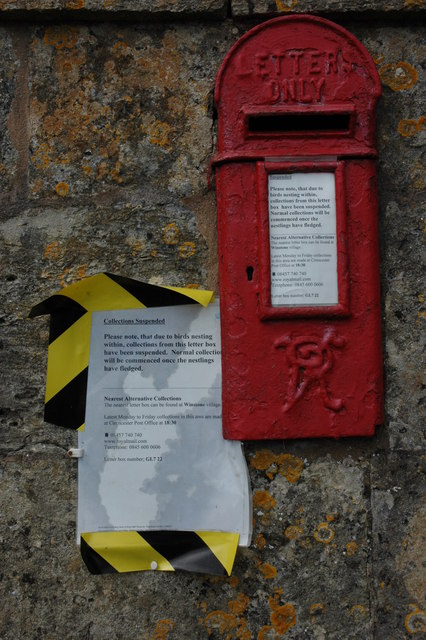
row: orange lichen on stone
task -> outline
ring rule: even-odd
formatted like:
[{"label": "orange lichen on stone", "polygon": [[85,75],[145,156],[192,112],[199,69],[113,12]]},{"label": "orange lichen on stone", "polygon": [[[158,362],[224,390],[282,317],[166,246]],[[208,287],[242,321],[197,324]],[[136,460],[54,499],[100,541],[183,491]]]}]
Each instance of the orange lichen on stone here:
[{"label": "orange lichen on stone", "polygon": [[256,548],[260,550],[264,548],[266,543],[266,540],[263,534],[258,534],[254,542],[254,544],[256,547]]},{"label": "orange lichen on stone", "polygon": [[408,633],[411,635],[422,633],[426,633],[426,612],[422,610],[415,604],[410,604],[410,612],[406,616],[404,621],[404,625]]},{"label": "orange lichen on stone", "polygon": [[45,169],[52,161],[51,154],[52,150],[47,143],[41,143],[39,147],[36,149],[31,158],[32,161],[38,169]]},{"label": "orange lichen on stone", "polygon": [[194,242],[185,242],[180,245],[179,252],[179,257],[183,259],[186,259],[192,257],[196,252],[196,246]]},{"label": "orange lichen on stone", "polygon": [[147,134],[149,142],[158,146],[162,147],[166,147],[169,143],[169,133],[172,127],[166,122],[157,120],[147,124],[141,124],[140,128],[142,132]]},{"label": "orange lichen on stone", "polygon": [[273,566],[268,563],[265,563],[260,566],[261,571],[266,579],[274,579],[277,575],[277,569]]},{"label": "orange lichen on stone", "polygon": [[228,601],[228,608],[230,612],[238,616],[240,616],[246,611],[248,607],[250,602],[250,598],[244,594],[240,593],[235,600]]},{"label": "orange lichen on stone", "polygon": [[[209,635],[215,630],[222,634],[223,634],[236,628],[237,624],[237,618],[234,614],[226,612],[221,610],[214,610],[207,615],[204,621],[207,631]],[[230,638],[232,636],[226,636]]]},{"label": "orange lichen on stone", "polygon": [[70,268],[65,268],[63,272],[61,273],[60,278],[60,284],[62,288],[64,288],[73,282],[81,279],[85,278],[88,266],[87,264],[83,264],[76,267]]},{"label": "orange lichen on stone", "polygon": [[271,450],[264,449],[257,452],[250,460],[250,464],[254,469],[265,471],[268,478],[273,479],[274,475],[278,472],[287,479],[291,483],[297,482],[300,478],[303,467],[303,461],[299,458],[287,453],[275,455]]},{"label": "orange lichen on stone", "polygon": [[61,26],[53,25],[55,26],[50,26],[46,29],[44,37],[44,44],[54,46],[58,51],[65,48],[70,49],[76,45],[78,37],[78,32],[77,28],[69,26]]},{"label": "orange lichen on stone", "polygon": [[315,617],[319,615],[321,615],[325,612],[325,608],[324,604],[320,603],[315,603],[310,606],[310,607],[309,611],[311,616]]},{"label": "orange lichen on stone", "polygon": [[173,245],[177,244],[179,240],[180,232],[178,225],[173,222],[166,225],[163,230],[163,236],[164,242],[168,245]]},{"label": "orange lichen on stone", "polygon": [[317,529],[314,534],[315,541],[325,544],[329,544],[333,540],[335,533],[329,526],[328,522],[323,522],[318,525]]},{"label": "orange lichen on stone", "polygon": [[280,606],[271,613],[270,619],[273,627],[276,633],[283,635],[292,627],[296,624],[296,614],[295,607],[290,603]]},{"label": "orange lichen on stone", "polygon": [[409,8],[411,8],[417,6],[422,6],[423,0],[405,0],[405,6]]},{"label": "orange lichen on stone", "polygon": [[254,468],[258,470],[266,470],[270,468],[274,464],[276,460],[276,455],[271,451],[266,449],[262,449],[264,450],[257,451],[255,455],[250,459],[250,465]]},{"label": "orange lichen on stone", "polygon": [[398,132],[404,137],[412,137],[420,131],[425,130],[426,116],[421,116],[418,120],[412,119],[403,119],[399,122],[398,127]]},{"label": "orange lichen on stone", "polygon": [[44,254],[45,258],[49,260],[55,260],[60,256],[61,250],[59,242],[56,240],[48,244],[45,249]]},{"label": "orange lichen on stone", "polygon": [[85,0],[69,0],[69,1],[66,6],[66,9],[70,10],[74,10],[83,9],[85,6]]},{"label": "orange lichen on stone", "polygon": [[356,620],[360,620],[365,617],[366,617],[367,613],[365,608],[364,606],[360,604],[355,604],[357,605],[353,605],[350,611],[349,615],[356,619]]},{"label": "orange lichen on stone", "polygon": [[67,195],[69,191],[69,186],[67,183],[63,182],[59,182],[56,186],[56,193],[61,197],[63,197]]},{"label": "orange lichen on stone", "polygon": [[294,525],[289,525],[286,529],[284,533],[288,540],[298,540],[301,536],[303,532],[302,528],[298,526]]},{"label": "orange lichen on stone", "polygon": [[166,640],[170,632],[174,627],[174,622],[169,619],[165,619],[158,621],[155,629],[153,639],[156,640]]},{"label": "orange lichen on stone", "polygon": [[356,552],[358,548],[358,544],[354,541],[352,541],[346,544],[346,552],[348,557],[352,557]]},{"label": "orange lichen on stone", "polygon": [[295,8],[298,4],[298,0],[276,0],[276,7],[278,11],[288,12]]},{"label": "orange lichen on stone", "polygon": [[400,91],[409,89],[417,83],[418,79],[418,74],[416,69],[410,64],[404,61],[398,61],[400,62],[387,64],[379,68],[379,74],[382,82],[392,89],[394,91]]},{"label": "orange lichen on stone", "polygon": [[303,468],[303,462],[301,459],[290,454],[285,453],[277,456],[277,462],[279,466],[278,470],[279,474],[285,477],[289,482],[293,483],[297,482],[300,478]]},{"label": "orange lichen on stone", "polygon": [[276,500],[267,491],[259,490],[254,493],[253,498],[253,506],[264,509],[266,511],[273,509],[276,505]]}]

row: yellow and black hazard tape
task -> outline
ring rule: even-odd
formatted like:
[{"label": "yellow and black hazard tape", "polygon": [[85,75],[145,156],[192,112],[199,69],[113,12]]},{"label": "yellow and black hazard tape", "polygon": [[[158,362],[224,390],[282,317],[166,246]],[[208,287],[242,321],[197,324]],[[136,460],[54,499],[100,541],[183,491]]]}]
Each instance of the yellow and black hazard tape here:
[{"label": "yellow and black hazard tape", "polygon": [[84,427],[90,343],[91,312],[137,308],[156,307],[199,303],[206,307],[212,299],[213,293],[208,291],[151,285],[128,278],[107,273],[101,273],[78,282],[60,291],[34,307],[29,314],[31,318],[39,315],[50,314],[50,329],[44,417],[45,421],[61,426],[79,429]]},{"label": "yellow and black hazard tape", "polygon": [[81,555],[87,567],[92,574],[118,573],[151,570],[172,571],[181,570],[219,575],[231,574],[239,537],[238,533],[230,533],[206,531],[128,531],[118,532],[83,533],[81,537]]}]

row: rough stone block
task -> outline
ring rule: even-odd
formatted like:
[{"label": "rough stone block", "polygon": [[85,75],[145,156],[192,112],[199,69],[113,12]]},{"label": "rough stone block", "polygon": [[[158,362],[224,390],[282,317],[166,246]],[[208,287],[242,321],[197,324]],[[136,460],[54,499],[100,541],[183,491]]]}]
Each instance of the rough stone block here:
[{"label": "rough stone block", "polygon": [[372,543],[373,593],[373,634],[376,639],[399,640],[403,638],[422,638],[426,632],[426,595],[424,587],[424,552],[426,541],[426,512],[424,506],[424,499],[426,487],[424,461],[422,457],[405,452],[388,456],[380,455],[374,458],[372,473],[372,511],[373,533]]},{"label": "rough stone block", "polygon": [[425,9],[421,0],[377,0],[359,0],[355,2],[352,0],[322,0],[315,2],[311,0],[231,0],[232,15],[235,17],[252,16],[259,15],[269,16],[289,13],[325,13],[330,12],[349,13],[384,12],[391,12],[420,11]]},{"label": "rough stone block", "polygon": [[119,196],[128,189],[144,185],[151,185],[185,197],[207,190],[207,172],[212,150],[212,105],[213,83],[217,68],[229,45],[229,29],[212,27],[208,30],[177,25],[172,28],[153,26],[147,30],[129,27],[118,28],[106,25],[79,26],[75,25],[55,26],[36,29],[31,46],[31,103],[30,195],[33,200],[47,199],[59,202],[104,194]]},{"label": "rough stone block", "polygon": [[117,15],[153,16],[157,14],[174,16],[179,15],[194,15],[211,14],[221,16],[225,15],[227,3],[225,0],[96,0],[0,0],[0,14],[11,15],[15,14],[22,15],[23,13],[38,14],[45,12],[55,12],[60,13],[64,16],[82,15],[89,18],[91,14]]},{"label": "rough stone block", "polygon": [[14,101],[16,96],[16,88],[19,65],[19,60],[12,33],[4,28],[0,28],[0,54],[2,62],[0,69],[0,129],[2,133],[0,139],[0,199],[4,200],[6,195],[14,189],[18,163],[18,153],[17,149],[19,134],[16,119],[13,114]]}]

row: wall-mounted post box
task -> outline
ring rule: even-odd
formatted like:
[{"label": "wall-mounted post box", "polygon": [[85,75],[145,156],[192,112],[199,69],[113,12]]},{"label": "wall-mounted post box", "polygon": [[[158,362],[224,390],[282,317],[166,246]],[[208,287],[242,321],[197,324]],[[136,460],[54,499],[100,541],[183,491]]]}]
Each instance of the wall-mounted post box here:
[{"label": "wall-mounted post box", "polygon": [[322,18],[295,15],[271,20],[249,31],[233,46],[223,62],[216,81],[215,97],[218,113],[218,153],[213,162],[216,172],[222,340],[224,436],[233,440],[373,435],[374,427],[382,421],[382,371],[376,180],[375,107],[382,90],[374,63],[363,45],[345,29]]}]

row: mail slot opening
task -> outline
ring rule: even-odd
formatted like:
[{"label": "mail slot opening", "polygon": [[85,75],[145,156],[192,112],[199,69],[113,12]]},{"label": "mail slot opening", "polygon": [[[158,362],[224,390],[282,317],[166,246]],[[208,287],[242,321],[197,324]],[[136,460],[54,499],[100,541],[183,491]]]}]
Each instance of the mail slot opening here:
[{"label": "mail slot opening", "polygon": [[287,114],[249,115],[247,121],[248,131],[252,133],[282,134],[289,133],[331,132],[340,133],[348,133],[350,129],[351,119],[351,115],[346,113],[330,114],[296,114]]}]

